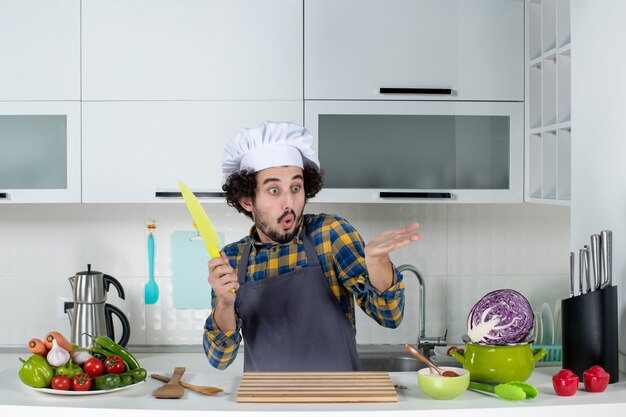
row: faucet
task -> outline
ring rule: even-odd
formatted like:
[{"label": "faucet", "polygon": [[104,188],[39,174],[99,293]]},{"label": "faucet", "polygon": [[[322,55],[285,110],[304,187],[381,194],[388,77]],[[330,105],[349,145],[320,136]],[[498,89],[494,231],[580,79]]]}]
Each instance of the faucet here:
[{"label": "faucet", "polygon": [[411,271],[416,277],[419,284],[419,291],[418,298],[419,296],[420,313],[418,329],[417,348],[421,353],[427,357],[430,357],[435,346],[446,346],[447,344],[446,337],[447,339],[447,329],[442,337],[426,337],[425,332],[425,322],[426,324],[425,315],[426,310],[425,295],[425,286],[423,277],[420,271],[414,266],[407,264],[396,267],[401,274],[404,271]]}]

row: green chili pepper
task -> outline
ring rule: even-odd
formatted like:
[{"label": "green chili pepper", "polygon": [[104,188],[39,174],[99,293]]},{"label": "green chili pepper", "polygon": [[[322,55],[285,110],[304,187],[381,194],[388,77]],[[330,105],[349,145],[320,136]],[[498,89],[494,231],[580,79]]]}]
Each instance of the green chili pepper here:
[{"label": "green chili pepper", "polygon": [[133,379],[133,378],[130,374],[126,373],[122,373],[124,374],[119,374],[119,375],[121,379],[120,387],[122,387],[130,385],[134,382]]},{"label": "green chili pepper", "polygon": [[42,388],[49,387],[54,376],[54,371],[52,367],[43,356],[34,354],[25,361],[21,357],[19,359],[23,364],[18,374],[21,381],[27,385],[36,388]]},{"label": "green chili pepper", "polygon": [[121,379],[119,375],[115,374],[108,374],[93,378],[93,380],[95,389],[100,390],[108,390],[120,387]]},{"label": "green chili pepper", "polygon": [[139,363],[133,355],[126,349],[107,337],[100,336],[96,336],[88,335],[96,344],[118,356],[120,356],[128,366],[129,369],[136,369],[140,367]]},{"label": "green chili pepper", "polygon": [[135,368],[125,373],[128,374],[133,378],[133,383],[141,382],[145,380],[147,377],[147,371],[143,368]]}]

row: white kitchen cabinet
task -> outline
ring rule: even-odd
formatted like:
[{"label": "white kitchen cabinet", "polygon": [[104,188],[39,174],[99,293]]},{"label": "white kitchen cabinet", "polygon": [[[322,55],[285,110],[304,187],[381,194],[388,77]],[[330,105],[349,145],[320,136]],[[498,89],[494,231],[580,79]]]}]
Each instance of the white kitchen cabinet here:
[{"label": "white kitchen cabinet", "polygon": [[384,101],[330,101],[306,100],[305,105],[306,125],[316,139],[316,147],[322,167],[325,171],[324,188],[315,198],[315,202],[368,203],[518,203],[523,201],[523,103],[514,102]]},{"label": "white kitchen cabinet", "polygon": [[[449,100],[524,101],[524,0],[395,0],[315,0],[305,2],[305,94],[305,99],[384,100]],[[397,93],[381,94],[381,88],[401,89]],[[451,89],[449,94],[445,91],[419,90],[422,89]]]},{"label": "white kitchen cabinet", "polygon": [[[182,180],[192,191],[221,192],[222,177],[221,164],[225,144],[244,127],[254,127],[266,120],[302,122],[302,101],[275,101],[271,102],[255,101],[152,101],[148,102],[84,102],[83,107],[83,203],[146,203],[176,201],[181,202],[180,198],[158,198],[156,193],[179,192],[178,179]],[[223,201],[223,198],[215,198],[208,201]]]},{"label": "white kitchen cabinet", "polygon": [[526,87],[526,180],[525,201],[548,204],[569,205],[571,194],[571,48],[570,21],[570,0],[526,0],[527,26]]},{"label": "white kitchen cabinet", "polygon": [[81,174],[80,170],[81,132],[80,103],[56,101],[40,102],[0,102],[0,204],[11,203],[40,203],[81,202]]},{"label": "white kitchen cabinet", "polygon": [[303,92],[302,70],[303,38],[302,0],[133,0],[82,0],[82,54],[83,100],[302,100]]},{"label": "white kitchen cabinet", "polygon": [[80,0],[1,0],[0,5],[0,55],[2,64],[0,66],[0,100],[5,101],[32,100],[80,100]]}]

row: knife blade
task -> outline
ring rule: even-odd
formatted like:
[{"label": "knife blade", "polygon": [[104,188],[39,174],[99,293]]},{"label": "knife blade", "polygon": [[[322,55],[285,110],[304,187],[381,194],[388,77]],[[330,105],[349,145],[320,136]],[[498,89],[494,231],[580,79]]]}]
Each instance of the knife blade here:
[{"label": "knife blade", "polygon": [[182,181],[178,180],[178,184],[188,209],[194,221],[196,227],[203,239],[207,250],[211,258],[217,258],[221,256],[219,252],[220,239],[212,223],[201,204],[193,193]]},{"label": "knife blade", "polygon": [[612,285],[612,230],[604,230],[600,233],[601,247],[601,255],[604,275],[600,287],[602,289],[608,287]]},{"label": "knife blade", "polygon": [[600,257],[601,251],[600,238],[600,234],[592,234],[591,237],[591,246],[590,250],[591,260],[591,265],[593,277],[592,281],[593,289],[594,291],[599,289],[600,285],[601,275],[601,266]]}]

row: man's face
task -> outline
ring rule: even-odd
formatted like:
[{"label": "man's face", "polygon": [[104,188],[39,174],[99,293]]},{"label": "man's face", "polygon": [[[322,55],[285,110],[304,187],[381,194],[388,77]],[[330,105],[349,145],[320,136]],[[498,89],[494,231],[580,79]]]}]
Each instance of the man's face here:
[{"label": "man's face", "polygon": [[286,243],[293,239],[296,231],[302,221],[305,202],[305,196],[303,170],[295,166],[269,168],[258,172],[256,176],[256,182],[255,201],[253,202],[249,199],[244,199],[240,202],[243,207],[252,214],[260,238],[263,243]]}]

